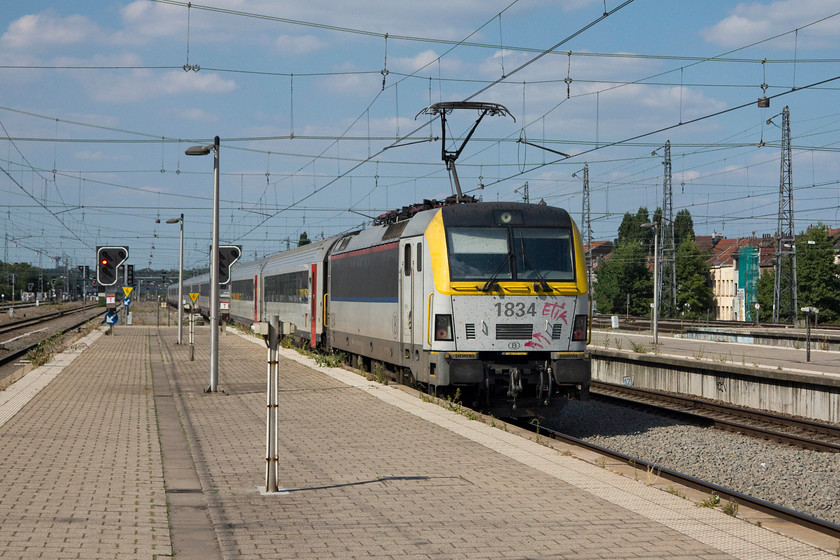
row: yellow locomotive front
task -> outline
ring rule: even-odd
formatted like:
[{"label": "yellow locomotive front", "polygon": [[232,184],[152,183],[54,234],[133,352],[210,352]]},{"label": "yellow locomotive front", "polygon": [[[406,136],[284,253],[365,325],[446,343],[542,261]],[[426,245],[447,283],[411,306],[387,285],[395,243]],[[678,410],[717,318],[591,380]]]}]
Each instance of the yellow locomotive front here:
[{"label": "yellow locomotive front", "polygon": [[479,203],[443,207],[426,229],[434,287],[428,318],[431,385],[459,387],[475,397],[477,405],[499,416],[546,416],[556,413],[569,398],[587,399],[590,380],[589,356],[586,350],[589,333],[590,304],[584,254],[579,230],[565,210],[548,206],[513,203]]}]

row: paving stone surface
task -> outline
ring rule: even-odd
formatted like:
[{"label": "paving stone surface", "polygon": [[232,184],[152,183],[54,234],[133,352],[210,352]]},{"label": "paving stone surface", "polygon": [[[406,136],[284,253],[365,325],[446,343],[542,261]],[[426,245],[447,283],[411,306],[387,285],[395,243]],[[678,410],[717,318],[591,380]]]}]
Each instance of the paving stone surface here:
[{"label": "paving stone surface", "polygon": [[[175,328],[135,326],[116,329],[116,336],[99,336],[0,428],[0,472],[6,473],[0,481],[0,558],[129,558],[180,557],[266,558],[571,559],[642,558],[830,558],[819,550],[731,518],[505,432],[468,419],[392,387],[380,386],[346,370],[319,368],[292,351],[282,351],[280,366],[280,483],[285,493],[261,495],[265,475],[266,353],[264,346],[232,333],[220,336],[219,393],[204,393],[209,381],[207,329],[198,328],[194,361],[189,361],[189,344],[175,345]],[[176,421],[183,433],[184,449],[161,452],[160,436]],[[167,499],[174,513],[191,508],[205,512],[190,521],[167,513]],[[155,413],[170,398],[178,411],[174,420]],[[195,548],[182,548],[194,537]],[[216,542],[205,543],[208,532]],[[199,553],[202,544],[213,550]]]},{"label": "paving stone surface", "polygon": [[59,374],[47,367],[41,376],[55,377],[0,428],[0,558],[150,558],[171,553],[164,483],[152,394],[148,344],[144,336],[105,337],[96,330],[83,344],[92,343],[96,350],[79,353]]}]

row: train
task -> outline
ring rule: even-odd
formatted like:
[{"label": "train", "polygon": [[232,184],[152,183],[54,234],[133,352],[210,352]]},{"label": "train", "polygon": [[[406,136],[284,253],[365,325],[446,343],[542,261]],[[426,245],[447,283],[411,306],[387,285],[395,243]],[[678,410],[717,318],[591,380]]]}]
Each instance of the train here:
[{"label": "train", "polygon": [[[542,204],[499,202],[444,203],[428,201],[381,216],[368,228],[319,240],[260,260],[234,264],[226,291],[221,291],[221,307],[233,321],[247,325],[278,316],[286,332],[310,347],[343,353],[369,369],[384,368],[396,381],[417,385],[435,394],[458,394],[470,404],[497,417],[549,417],[557,414],[569,399],[588,400],[591,379],[588,346],[591,336],[591,305],[581,233],[566,210]],[[201,312],[209,308],[209,276],[185,280],[185,291],[198,292]],[[168,288],[169,303],[177,306],[178,284]]]}]

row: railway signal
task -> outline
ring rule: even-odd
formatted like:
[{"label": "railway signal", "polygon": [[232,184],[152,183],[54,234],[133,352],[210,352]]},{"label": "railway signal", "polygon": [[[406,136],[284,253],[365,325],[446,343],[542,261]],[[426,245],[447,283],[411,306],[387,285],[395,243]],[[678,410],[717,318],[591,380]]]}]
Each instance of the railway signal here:
[{"label": "railway signal", "polygon": [[118,246],[102,246],[97,248],[97,282],[103,286],[110,286],[116,284],[118,277],[118,267],[123,264],[128,257],[128,247]]},{"label": "railway signal", "polygon": [[241,256],[241,246],[231,245],[227,246],[219,246],[218,250],[219,258],[218,262],[219,282],[220,285],[225,285],[229,283],[230,279],[230,270],[232,266]]}]

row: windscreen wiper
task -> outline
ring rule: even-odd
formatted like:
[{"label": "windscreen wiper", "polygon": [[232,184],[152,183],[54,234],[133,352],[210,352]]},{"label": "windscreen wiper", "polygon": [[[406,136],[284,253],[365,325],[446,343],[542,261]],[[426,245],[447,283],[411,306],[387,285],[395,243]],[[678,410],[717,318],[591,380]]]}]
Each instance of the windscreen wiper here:
[{"label": "windscreen wiper", "polygon": [[550,293],[554,291],[540,272],[538,268],[534,267],[526,257],[525,247],[521,237],[520,238],[520,253],[523,260],[523,264],[533,270],[539,282],[534,284],[535,290],[538,286],[543,292]]},{"label": "windscreen wiper", "polygon": [[503,268],[506,262],[510,265],[510,260],[513,255],[510,250],[502,259],[496,269],[487,281],[480,290],[483,292],[487,292],[491,290],[493,286],[497,284],[496,279]]}]

